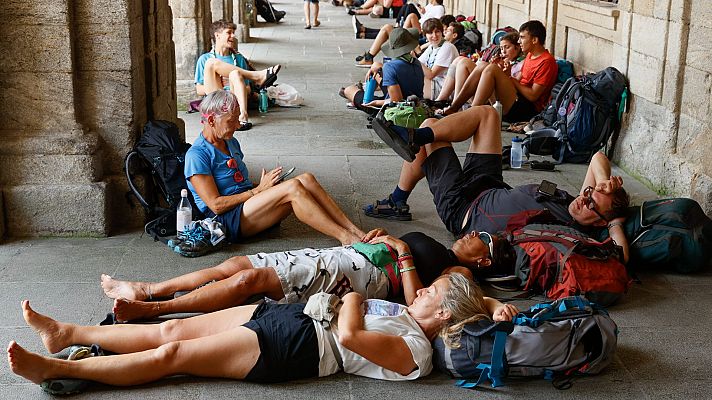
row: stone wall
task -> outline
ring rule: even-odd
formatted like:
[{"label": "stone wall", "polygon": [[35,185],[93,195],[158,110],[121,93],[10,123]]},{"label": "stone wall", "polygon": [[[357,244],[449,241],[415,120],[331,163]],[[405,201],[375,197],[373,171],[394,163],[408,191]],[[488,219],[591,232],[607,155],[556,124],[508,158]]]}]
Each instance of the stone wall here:
[{"label": "stone wall", "polygon": [[223,1],[197,0],[168,0],[173,14],[173,42],[175,43],[176,87],[178,107],[182,109],[187,108],[187,103],[197,97],[194,84],[195,68],[196,61],[199,56],[210,49],[211,45],[209,30],[214,15],[219,19],[223,17],[221,9],[216,9],[214,14],[211,10],[211,3],[223,5]]},{"label": "stone wall", "polygon": [[622,131],[615,149],[615,161],[633,175],[640,177],[662,195],[692,197],[701,203],[708,214],[712,213],[712,123],[712,64],[708,61],[712,55],[712,44],[706,39],[712,31],[712,2],[705,0],[619,0],[618,4],[581,0],[455,0],[445,3],[454,13],[475,14],[480,29],[487,38],[495,28],[507,25],[515,27],[528,19],[540,19],[547,27],[547,46],[555,55],[573,61],[577,73],[596,71],[613,65],[629,77],[631,93],[629,113],[624,116]]},{"label": "stone wall", "polygon": [[42,234],[63,235],[104,235],[121,226],[142,224],[141,216],[129,209],[124,198],[126,187],[122,169],[123,157],[132,146],[142,125],[151,117],[176,121],[175,71],[171,27],[171,15],[167,0],[127,0],[23,1],[11,0],[0,11],[3,22],[0,32],[0,115],[5,116],[0,132],[0,172],[6,233],[15,236]]}]

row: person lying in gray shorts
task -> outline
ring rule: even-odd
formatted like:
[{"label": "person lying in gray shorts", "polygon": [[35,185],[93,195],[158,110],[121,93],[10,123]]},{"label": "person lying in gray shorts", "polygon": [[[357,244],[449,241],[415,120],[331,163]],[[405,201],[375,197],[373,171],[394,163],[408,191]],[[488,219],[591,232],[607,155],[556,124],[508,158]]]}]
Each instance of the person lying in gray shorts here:
[{"label": "person lying in gray shorts", "polygon": [[[115,299],[113,311],[118,322],[150,318],[173,313],[211,312],[243,304],[257,294],[282,303],[304,303],[313,293],[324,292],[342,297],[347,293],[356,292],[367,298],[379,299],[404,297],[407,305],[415,298],[417,290],[428,286],[443,273],[458,272],[472,279],[473,274],[514,261],[504,251],[506,240],[483,232],[470,234],[456,241],[450,249],[421,233],[410,233],[398,238],[388,235],[383,229],[374,229],[366,235],[364,242],[352,245],[321,249],[310,248],[233,257],[216,266],[189,273],[159,283],[123,281],[102,274],[101,284],[106,296]],[[180,291],[192,291],[178,298],[168,298]],[[401,279],[406,274],[413,274],[406,280]]]}]

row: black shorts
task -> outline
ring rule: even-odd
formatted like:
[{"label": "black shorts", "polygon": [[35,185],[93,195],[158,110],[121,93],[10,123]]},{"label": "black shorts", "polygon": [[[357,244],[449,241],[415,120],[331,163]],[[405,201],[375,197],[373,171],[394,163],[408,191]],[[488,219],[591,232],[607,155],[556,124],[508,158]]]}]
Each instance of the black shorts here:
[{"label": "black shorts", "polygon": [[319,349],[315,329],[311,318],[302,312],[306,304],[287,304],[263,303],[258,306],[253,315],[251,320],[243,325],[257,334],[261,353],[255,365],[245,378],[246,381],[265,383],[283,382],[289,380],[319,377]]},{"label": "black shorts", "polygon": [[493,188],[509,187],[503,180],[501,167],[502,161],[502,154],[489,154],[467,153],[464,164],[462,168],[454,149],[448,146],[438,149],[427,157],[422,167],[430,188],[438,214],[448,230],[452,233],[458,235],[462,233],[462,224],[466,213],[473,201],[484,191]]},{"label": "black shorts", "polygon": [[520,95],[519,95],[517,100],[514,103],[507,114],[502,117],[503,121],[512,123],[528,121],[536,115],[538,114],[535,105],[527,99]]}]

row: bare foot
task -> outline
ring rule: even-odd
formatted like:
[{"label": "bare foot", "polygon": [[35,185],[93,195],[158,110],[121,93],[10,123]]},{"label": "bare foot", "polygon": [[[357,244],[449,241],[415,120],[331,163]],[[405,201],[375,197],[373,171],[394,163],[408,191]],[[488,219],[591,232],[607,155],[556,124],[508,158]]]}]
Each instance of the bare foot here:
[{"label": "bare foot", "polygon": [[119,298],[114,300],[113,312],[117,320],[123,322],[151,318],[161,315],[160,310],[160,302],[144,302],[142,301]]},{"label": "bare foot", "polygon": [[149,295],[150,291],[148,283],[138,282],[134,282],[117,280],[106,274],[101,274],[101,285],[107,297],[114,299],[121,298],[132,300],[144,300],[150,297]]},{"label": "bare foot", "polygon": [[34,353],[28,351],[19,345],[15,341],[11,341],[8,346],[7,351],[8,362],[13,372],[14,373],[27,379],[34,383],[39,384],[45,380],[50,378],[47,373],[51,368],[51,360]]},{"label": "bare foot", "polygon": [[361,240],[365,234],[358,235],[358,234],[351,232],[350,232],[344,240],[341,240],[341,244],[344,246],[350,245],[361,241]]},{"label": "bare foot", "polygon": [[256,84],[261,85],[265,84],[266,80],[272,75],[276,75],[281,69],[281,65],[280,64],[276,64],[276,65],[270,67],[266,69],[261,71],[264,75],[260,77],[259,81],[255,81]]},{"label": "bare foot", "polygon": [[51,353],[56,353],[62,350],[72,343],[67,343],[67,330],[66,325],[34,311],[30,306],[29,301],[25,300],[22,302],[23,316],[27,324],[37,332],[41,338],[46,349]]}]

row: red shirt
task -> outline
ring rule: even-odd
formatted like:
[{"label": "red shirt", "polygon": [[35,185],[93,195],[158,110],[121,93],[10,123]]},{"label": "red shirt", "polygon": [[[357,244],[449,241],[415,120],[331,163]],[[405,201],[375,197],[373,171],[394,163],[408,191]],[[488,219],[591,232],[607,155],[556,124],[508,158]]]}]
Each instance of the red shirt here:
[{"label": "red shirt", "polygon": [[523,63],[520,82],[523,85],[531,87],[534,83],[546,87],[541,96],[533,102],[537,111],[543,110],[548,102],[553,87],[556,82],[558,71],[558,67],[555,58],[546,50],[535,59],[531,58],[531,53],[528,53]]}]

